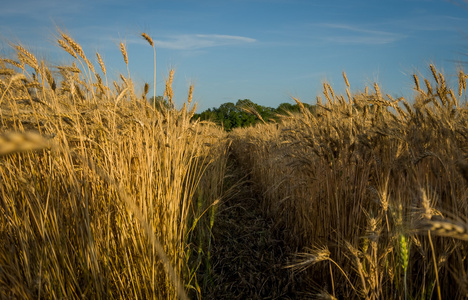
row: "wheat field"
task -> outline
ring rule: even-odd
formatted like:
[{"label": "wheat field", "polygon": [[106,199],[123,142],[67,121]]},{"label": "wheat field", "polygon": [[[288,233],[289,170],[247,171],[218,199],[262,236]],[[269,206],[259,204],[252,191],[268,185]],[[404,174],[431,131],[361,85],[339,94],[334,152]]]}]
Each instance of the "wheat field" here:
[{"label": "wheat field", "polygon": [[274,219],[278,230],[296,254],[287,265],[290,269],[310,279],[314,297],[354,299],[462,299],[468,296],[466,271],[468,176],[468,112],[466,102],[466,76],[462,71],[458,74],[459,86],[455,91],[448,86],[443,75],[431,64],[432,79],[424,79],[425,88],[421,86],[419,76],[413,75],[415,98],[410,102],[403,98],[394,99],[389,95],[384,96],[376,83],[371,93],[366,87],[364,92],[351,95],[347,77],[343,74],[346,85],[346,96],[336,94],[330,85],[323,84],[323,99],[317,97],[317,108],[314,114],[304,108],[301,114],[291,114],[279,124],[269,124],[235,131],[232,135],[232,150],[244,166],[249,169],[263,197],[259,203],[264,211]]},{"label": "wheat field", "polygon": [[[214,212],[222,192],[228,145],[224,132],[215,126],[189,121],[196,108],[191,101],[193,86],[182,109],[174,108],[170,81],[167,82],[165,98],[173,105],[169,108],[152,107],[146,99],[147,85],[142,95],[137,95],[130,75],[121,75],[119,81],[107,86],[106,66],[97,52],[99,71],[94,67],[77,42],[62,32],[58,40],[59,45],[75,59],[72,65],[52,68],[20,45],[13,45],[18,59],[4,58],[0,61],[0,112],[2,136],[0,140],[0,206],[2,218],[0,229],[0,298],[30,298],[143,299],[186,298],[191,289],[197,290],[196,280],[197,264],[191,262],[200,259],[199,250],[206,249],[211,216]],[[124,61],[129,63],[123,42],[121,48]],[[191,243],[192,239],[198,241],[196,247]]]},{"label": "wheat field", "polygon": [[[165,106],[148,101],[149,84],[140,87],[132,81],[125,42],[119,44],[127,70],[116,80],[109,80],[105,64],[100,53],[95,53],[95,65],[75,40],[60,30],[56,43],[74,59],[71,65],[52,66],[50,62],[42,61],[20,44],[12,44],[16,57],[0,58],[0,299],[218,299],[224,290],[223,298],[316,299],[462,299],[468,296],[467,258],[468,224],[468,111],[466,97],[466,75],[459,71],[457,88],[453,88],[433,65],[429,65],[430,78],[414,75],[414,99],[395,98],[383,94],[378,85],[353,94],[345,74],[346,95],[338,95],[328,83],[323,85],[323,96],[317,97],[316,112],[304,109],[300,99],[294,99],[302,109],[300,114],[289,113],[276,122],[265,122],[249,128],[238,128],[227,134],[219,125],[192,119],[197,107],[192,102],[193,86],[189,86],[187,99],[181,108],[176,107],[172,89],[174,71],[170,71],[164,92]],[[253,268],[237,268],[242,254],[249,247],[265,253],[256,253],[285,277],[266,287],[255,278]],[[263,233],[248,242],[263,243],[262,248],[235,242],[239,237],[225,238],[236,226]],[[222,269],[229,264],[242,271],[246,282],[233,279]],[[153,62],[156,69],[156,51],[151,37],[144,32],[142,36],[154,50]],[[249,252],[242,260],[256,260]],[[236,214],[227,206],[235,202]]]}]

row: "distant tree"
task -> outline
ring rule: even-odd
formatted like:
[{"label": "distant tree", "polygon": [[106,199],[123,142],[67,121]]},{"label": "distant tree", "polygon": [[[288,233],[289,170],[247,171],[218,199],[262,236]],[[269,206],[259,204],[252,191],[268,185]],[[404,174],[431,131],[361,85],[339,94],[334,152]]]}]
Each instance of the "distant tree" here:
[{"label": "distant tree", "polygon": [[[295,113],[300,112],[301,109],[300,108],[298,104],[285,103],[281,103],[276,109],[276,113],[281,114],[285,114],[288,112]],[[315,114],[316,107],[315,105],[311,105],[306,103],[302,103],[304,107],[314,114]]]},{"label": "distant tree", "polygon": [[303,103],[304,107],[307,108],[314,116],[316,113],[316,105],[306,104],[308,103]]},{"label": "distant tree", "polygon": [[199,119],[203,120],[216,121],[216,112],[215,112],[210,109],[208,109],[202,112],[203,113],[196,114],[191,118],[193,119]]},{"label": "distant tree", "polygon": [[[264,121],[268,121],[274,119],[275,119],[275,109],[268,107],[262,106],[255,103],[248,99],[242,99],[244,100],[239,100],[236,104],[243,112],[251,116],[253,116],[253,119],[248,118],[254,123],[258,121],[256,117],[252,114],[254,111],[258,113],[262,118]],[[247,124],[245,125],[249,125],[251,124]]]},{"label": "distant tree", "polygon": [[239,122],[238,121],[238,112],[237,107],[231,102],[230,102],[222,104],[218,109],[217,114],[217,120],[222,123],[223,127],[228,131],[230,131],[233,127],[237,127]]},{"label": "distant tree", "polygon": [[148,100],[152,107],[154,102],[155,106],[155,108],[158,109],[170,109],[171,107],[170,103],[165,99],[164,100],[163,96],[155,96],[157,97],[152,97]]},{"label": "distant tree", "polygon": [[[279,120],[277,114],[286,114],[286,111],[295,112],[299,112],[300,108],[297,104],[283,103],[278,106],[278,108],[273,108],[259,105],[248,99],[239,99],[235,104],[231,102],[224,103],[217,108],[207,109],[201,113],[193,115],[193,119],[208,120],[222,125],[226,131],[230,131],[235,128],[240,127],[246,127],[251,126],[259,122],[259,118],[258,115],[266,122],[274,120],[275,121]],[[315,110],[315,106],[303,103],[303,105],[313,113]]]},{"label": "distant tree", "polygon": [[236,106],[241,107],[241,106],[254,107],[259,106],[253,102],[249,99],[242,99],[244,100],[239,99],[236,104]]},{"label": "distant tree", "polygon": [[296,104],[286,103],[282,103],[275,109],[276,113],[281,114],[285,114],[288,112],[299,112],[300,110],[299,106]]}]

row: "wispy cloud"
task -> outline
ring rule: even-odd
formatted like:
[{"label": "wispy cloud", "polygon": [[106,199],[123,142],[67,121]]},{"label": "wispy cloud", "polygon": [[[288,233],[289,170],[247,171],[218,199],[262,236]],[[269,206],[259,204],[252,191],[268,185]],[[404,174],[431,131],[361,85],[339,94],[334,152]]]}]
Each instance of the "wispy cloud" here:
[{"label": "wispy cloud", "polygon": [[426,14],[421,14],[421,15],[410,17],[412,18],[396,19],[392,20],[387,23],[396,28],[400,28],[403,30],[410,32],[416,32],[423,31],[421,32],[436,31],[458,31],[462,28],[465,28],[468,21],[468,18],[464,18],[446,15]]},{"label": "wispy cloud", "polygon": [[193,50],[212,47],[223,46],[236,45],[252,43],[256,42],[257,40],[252,38],[240,36],[225,35],[209,34],[181,34],[183,35],[178,35],[162,40],[156,40],[156,44],[161,48],[171,49],[176,50]]},{"label": "wispy cloud", "polygon": [[322,28],[329,29],[326,35],[322,37],[324,41],[329,42],[343,44],[356,44],[379,45],[392,43],[397,41],[406,37],[406,35],[398,33],[391,32],[378,30],[372,30],[361,27],[345,24],[322,23],[317,25]]},{"label": "wispy cloud", "polygon": [[58,0],[48,0],[40,1],[30,0],[26,0],[19,4],[15,1],[9,1],[3,4],[2,10],[0,12],[0,16],[5,17],[11,17],[26,16],[30,18],[39,19],[44,19],[44,16],[49,17],[49,16],[67,14],[76,14],[86,9],[86,4],[79,1],[65,0],[64,1]]}]

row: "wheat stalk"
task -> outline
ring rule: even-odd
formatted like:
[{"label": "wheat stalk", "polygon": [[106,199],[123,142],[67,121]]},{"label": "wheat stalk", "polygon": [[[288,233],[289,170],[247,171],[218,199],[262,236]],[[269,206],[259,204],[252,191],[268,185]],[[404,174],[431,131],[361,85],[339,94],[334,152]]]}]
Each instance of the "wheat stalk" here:
[{"label": "wheat stalk", "polygon": [[143,90],[143,94],[142,97],[144,99],[146,99],[146,96],[149,91],[149,84],[145,82]]},{"label": "wheat stalk", "polygon": [[168,80],[166,80],[166,88],[163,97],[167,97],[168,101],[172,108],[174,106],[173,99],[173,94],[172,85],[173,81],[174,71],[172,68],[170,71]]},{"label": "wheat stalk", "polygon": [[57,68],[62,71],[66,72],[70,72],[78,74],[82,72],[81,71],[79,68],[71,66],[58,66]]},{"label": "wheat stalk", "polygon": [[189,120],[190,119],[191,119],[195,113],[196,112],[197,104],[196,102],[188,113],[187,115]]},{"label": "wheat stalk", "polygon": [[19,58],[24,60],[26,64],[30,65],[33,69],[38,70],[38,62],[35,56],[30,52],[26,49],[20,45],[16,45],[16,49],[18,53]]},{"label": "wheat stalk", "polygon": [[7,68],[3,68],[1,69],[0,70],[0,75],[12,75],[16,73],[15,70]]},{"label": "wheat stalk", "polygon": [[59,39],[58,42],[61,47],[68,53],[74,57],[76,59],[78,58],[77,54],[75,52],[72,47],[67,44],[64,40]]},{"label": "wheat stalk", "polygon": [[430,232],[437,236],[448,237],[466,241],[468,241],[468,227],[466,223],[460,221],[456,221],[445,219],[424,219],[417,224],[416,227],[420,233],[425,233]]},{"label": "wheat stalk", "polygon": [[383,98],[379,87],[377,83],[374,83],[374,88],[377,96],[379,100],[382,100]]},{"label": "wheat stalk", "polygon": [[155,102],[156,98],[155,99],[156,95],[156,53],[154,44],[153,40],[148,34],[144,33],[141,33],[142,37],[150,44],[153,49],[154,57],[154,89],[153,98],[153,102]]},{"label": "wheat stalk", "polygon": [[189,88],[188,99],[187,101],[189,105],[191,103],[193,96],[193,87],[194,87],[192,83]]},{"label": "wheat stalk", "polygon": [[344,70],[342,74],[346,85],[349,90],[350,86],[350,85],[347,77],[345,71],[344,73]]},{"label": "wheat stalk", "polygon": [[105,65],[101,56],[97,51],[96,53],[96,57],[97,55],[98,62],[104,75],[106,76],[106,69]]},{"label": "wheat stalk", "polygon": [[36,150],[40,150],[53,147],[50,140],[46,139],[40,135],[32,132],[18,133],[20,132],[15,132],[0,136],[0,156],[3,156],[15,153]]},{"label": "wheat stalk", "polygon": [[243,106],[239,108],[246,112],[254,115],[258,117],[256,118],[259,118],[260,122],[261,120],[263,124],[267,124],[266,123],[260,114],[256,111],[254,107],[249,107]]},{"label": "wheat stalk", "polygon": [[11,59],[2,59],[3,62],[10,64],[17,67],[21,69],[23,69],[23,66],[19,63]]},{"label": "wheat stalk", "polygon": [[[86,57],[84,52],[81,46],[71,38],[71,37],[64,33],[61,33],[61,36],[74,51],[79,56],[85,60],[86,60]],[[60,44],[60,39],[59,42]],[[71,54],[70,51],[69,53]]]},{"label": "wheat stalk", "polygon": [[61,33],[61,36],[76,53],[84,60],[88,67],[93,73],[95,72],[94,67],[91,63],[87,58],[81,46],[71,38],[71,37],[64,33]]},{"label": "wheat stalk", "polygon": [[400,252],[400,264],[403,270],[404,274],[404,280],[405,298],[406,300],[407,294],[407,273],[409,257],[409,247],[405,235],[401,234],[400,234],[399,238]]},{"label": "wheat stalk", "polygon": [[152,39],[148,34],[144,33],[142,33],[141,36],[153,47],[154,47],[154,43]]},{"label": "wheat stalk", "polygon": [[[63,49],[77,59],[76,55],[80,56],[83,60],[88,68],[89,72],[95,73],[95,69],[93,65],[88,59],[85,54],[81,46],[68,35],[62,32],[60,32],[62,39],[66,41],[66,43],[65,44],[62,40],[58,39],[58,42]],[[86,74],[88,80],[91,82],[91,74]],[[84,66],[80,59],[80,63],[84,70]]]},{"label": "wheat stalk", "polygon": [[56,84],[54,79],[49,69],[48,68],[44,68],[45,73],[47,81],[52,90],[55,91],[56,89]]},{"label": "wheat stalk", "polygon": [[125,64],[128,66],[128,57],[126,48],[124,43],[122,42],[120,42],[120,49],[124,59]]},{"label": "wheat stalk", "polygon": [[461,71],[460,69],[458,79],[459,87],[458,91],[458,95],[460,98],[464,89],[466,92],[467,85],[466,81],[466,77],[462,69]]},{"label": "wheat stalk", "polygon": [[99,167],[95,165],[93,161],[82,158],[83,161],[88,165],[90,169],[97,173],[101,177],[115,187],[120,199],[124,201],[139,222],[143,230],[146,234],[150,242],[156,250],[156,252],[162,262],[165,271],[167,275],[171,280],[180,299],[184,300],[188,299],[178,275],[174,267],[173,267],[170,259],[166,253],[163,246],[156,236],[153,227],[146,219],[146,217],[138,206],[138,204],[132,199],[129,196],[112,178],[108,176],[106,172]]},{"label": "wheat stalk", "polygon": [[325,248],[309,249],[308,254],[307,252],[301,253],[296,254],[296,258],[295,262],[288,265],[285,267],[301,272],[308,268],[317,263],[330,259],[330,251],[324,247]]},{"label": "wheat stalk", "polygon": [[415,82],[415,87],[416,91],[421,92],[419,80],[418,76],[415,74],[413,74],[414,84]]}]

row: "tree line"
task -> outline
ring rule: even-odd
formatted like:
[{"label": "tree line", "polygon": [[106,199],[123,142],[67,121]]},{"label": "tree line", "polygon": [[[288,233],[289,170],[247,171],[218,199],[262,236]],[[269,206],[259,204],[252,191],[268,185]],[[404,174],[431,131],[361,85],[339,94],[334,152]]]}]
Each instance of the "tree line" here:
[{"label": "tree line", "polygon": [[[191,120],[211,121],[218,124],[223,127],[226,131],[230,131],[235,128],[251,126],[259,122],[263,121],[267,122],[272,121],[277,121],[282,115],[286,115],[288,112],[295,113],[300,112],[300,107],[296,104],[286,103],[282,103],[275,108],[260,105],[255,103],[249,99],[240,99],[234,104],[233,102],[229,102],[222,104],[218,107],[210,108],[200,113],[194,114]],[[152,97],[148,101],[153,105],[154,101],[156,109],[166,109],[170,108],[170,104],[161,96],[157,96],[156,98]],[[303,103],[304,107],[308,109],[312,112],[315,112],[315,105]]]},{"label": "tree line", "polygon": [[[288,112],[294,113],[300,111],[300,107],[296,104],[286,103],[282,103],[276,108],[268,107],[257,104],[248,99],[239,99],[235,104],[232,102],[228,102],[221,105],[217,108],[211,108],[204,111],[193,116],[193,119],[208,120],[216,123],[222,126],[225,130],[230,131],[235,128],[242,127],[247,127],[260,122],[262,118],[265,122],[272,121],[277,121],[280,117],[280,115],[284,115]],[[315,105],[311,105],[303,103],[304,107],[305,107],[313,112],[315,111]]]}]

